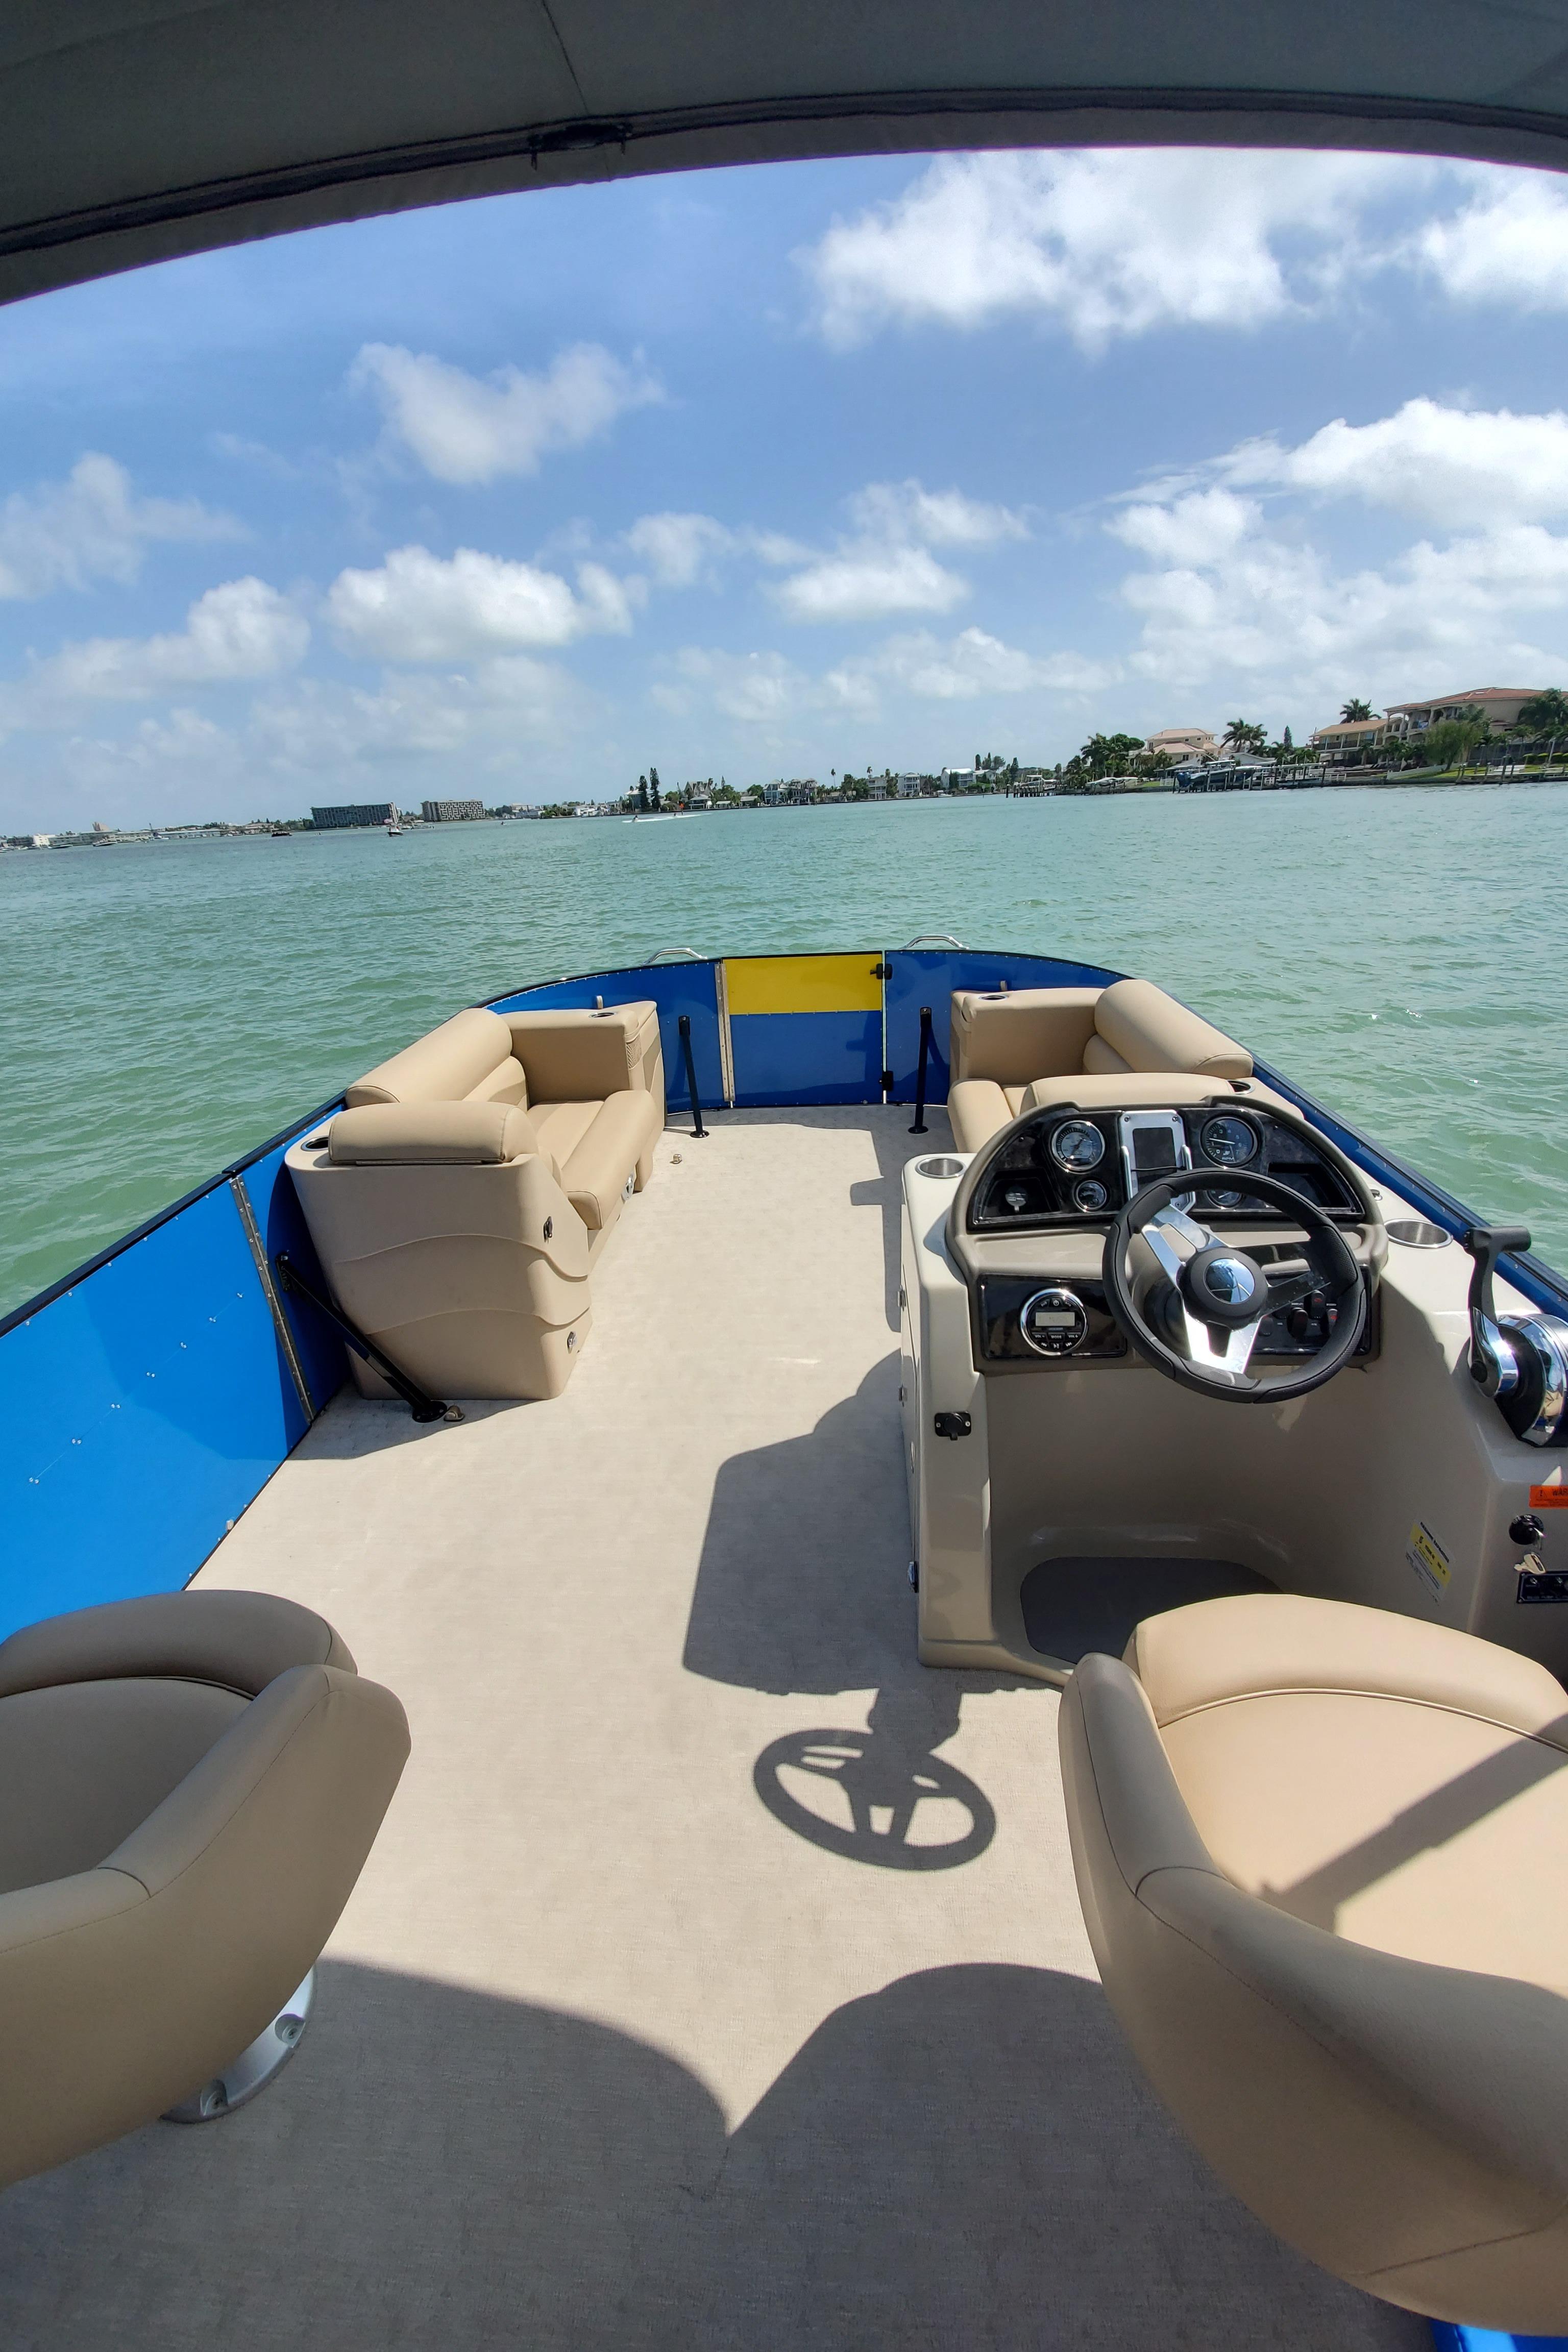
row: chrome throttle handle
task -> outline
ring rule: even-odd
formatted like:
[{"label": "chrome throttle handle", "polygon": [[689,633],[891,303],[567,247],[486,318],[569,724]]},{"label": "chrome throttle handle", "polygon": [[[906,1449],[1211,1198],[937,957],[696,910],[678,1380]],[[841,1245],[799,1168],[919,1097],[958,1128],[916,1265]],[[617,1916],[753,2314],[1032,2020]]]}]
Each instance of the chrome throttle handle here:
[{"label": "chrome throttle handle", "polygon": [[1520,1387],[1521,1369],[1514,1341],[1500,1328],[1495,1310],[1492,1276],[1501,1255],[1528,1251],[1532,1244],[1529,1230],[1520,1226],[1476,1226],[1467,1229],[1461,1242],[1475,1264],[1468,1294],[1470,1337],[1469,1369],[1472,1378],[1489,1398],[1508,1398]]}]

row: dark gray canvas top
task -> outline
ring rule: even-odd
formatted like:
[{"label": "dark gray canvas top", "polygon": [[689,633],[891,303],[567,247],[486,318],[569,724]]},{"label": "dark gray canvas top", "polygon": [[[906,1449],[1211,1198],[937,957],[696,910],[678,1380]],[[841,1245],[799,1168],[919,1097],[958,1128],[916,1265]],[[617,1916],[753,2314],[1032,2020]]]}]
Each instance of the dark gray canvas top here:
[{"label": "dark gray canvas top", "polygon": [[251,236],[468,195],[619,175],[788,157],[984,146],[1141,142],[1382,148],[1562,166],[1568,158],[1568,0],[0,0],[0,299]]}]

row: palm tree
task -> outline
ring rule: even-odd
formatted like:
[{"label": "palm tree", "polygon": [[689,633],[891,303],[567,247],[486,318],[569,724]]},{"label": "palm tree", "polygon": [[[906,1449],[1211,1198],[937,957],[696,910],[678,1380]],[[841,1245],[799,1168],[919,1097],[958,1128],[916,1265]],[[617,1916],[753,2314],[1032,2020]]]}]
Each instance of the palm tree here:
[{"label": "palm tree", "polygon": [[1227,723],[1222,740],[1237,755],[1247,752],[1262,753],[1268,742],[1267,730],[1261,724],[1234,718]]},{"label": "palm tree", "polygon": [[1368,720],[1374,715],[1368,702],[1358,698],[1352,698],[1342,705],[1342,723],[1355,723]]}]

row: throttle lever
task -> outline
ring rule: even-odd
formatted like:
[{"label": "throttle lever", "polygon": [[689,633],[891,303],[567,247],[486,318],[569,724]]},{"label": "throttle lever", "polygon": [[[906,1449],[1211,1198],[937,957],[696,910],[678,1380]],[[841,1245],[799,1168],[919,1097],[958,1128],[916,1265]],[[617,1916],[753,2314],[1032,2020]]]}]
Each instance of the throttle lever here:
[{"label": "throttle lever", "polygon": [[1468,1294],[1470,1336],[1469,1371],[1485,1394],[1493,1399],[1510,1396],[1520,1384],[1521,1368],[1514,1340],[1500,1328],[1495,1310],[1492,1276],[1501,1255],[1529,1251],[1531,1245],[1531,1234],[1521,1226],[1473,1226],[1460,1237],[1475,1265]]}]

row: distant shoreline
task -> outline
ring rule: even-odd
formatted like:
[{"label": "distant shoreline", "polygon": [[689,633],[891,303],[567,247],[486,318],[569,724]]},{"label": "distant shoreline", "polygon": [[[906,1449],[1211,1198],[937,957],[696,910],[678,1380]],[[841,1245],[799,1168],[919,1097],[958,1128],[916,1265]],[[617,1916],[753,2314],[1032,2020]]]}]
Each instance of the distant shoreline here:
[{"label": "distant shoreline", "polygon": [[[1188,799],[1245,794],[1361,790],[1501,789],[1511,786],[1568,783],[1568,766],[1550,771],[1499,775],[1443,772],[1339,776],[1279,783],[1178,788],[1166,778],[1111,784],[1078,792],[932,793],[900,800],[733,804],[718,808],[668,811],[668,816],[719,816],[750,813],[798,814],[805,810],[908,807],[937,801],[984,803],[1026,800],[1100,801],[1120,797],[1142,799],[1158,794]],[[216,826],[199,835],[186,830],[168,835],[141,832],[57,840],[39,845],[5,844],[0,856],[94,851],[100,847],[189,849],[220,844],[265,841],[277,837],[237,826],[226,831]],[[438,824],[417,824],[408,829],[413,834],[452,835],[471,829],[496,829],[503,825],[626,821],[623,810],[601,814],[546,819],[531,816],[486,817]],[[363,840],[384,832],[384,825],[315,827],[299,823],[289,828],[289,839]]]}]

